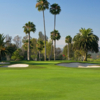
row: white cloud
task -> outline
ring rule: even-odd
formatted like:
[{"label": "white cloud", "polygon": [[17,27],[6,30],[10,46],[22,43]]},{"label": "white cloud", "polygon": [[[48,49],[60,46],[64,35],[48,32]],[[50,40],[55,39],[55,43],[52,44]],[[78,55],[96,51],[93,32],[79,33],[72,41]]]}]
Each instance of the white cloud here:
[{"label": "white cloud", "polygon": [[62,37],[60,40],[56,41],[56,47],[58,47],[62,48],[66,45],[65,41],[65,37]]},{"label": "white cloud", "polygon": [[[58,47],[62,48],[66,45],[65,41],[65,37],[61,37],[60,40],[56,41],[56,47]],[[50,40],[50,39],[49,38],[49,40]]]}]

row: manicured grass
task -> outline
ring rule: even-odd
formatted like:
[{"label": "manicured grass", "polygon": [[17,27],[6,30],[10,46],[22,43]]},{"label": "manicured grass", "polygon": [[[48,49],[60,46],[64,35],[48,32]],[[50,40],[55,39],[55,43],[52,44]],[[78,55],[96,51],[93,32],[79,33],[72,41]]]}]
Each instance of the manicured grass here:
[{"label": "manicured grass", "polygon": [[[49,61],[45,62],[41,61],[42,62],[36,61],[23,61],[19,62],[11,62],[12,64],[17,63],[25,63],[30,65],[29,68],[1,68],[0,66],[0,100],[100,100],[100,68],[86,69],[73,68],[61,67],[54,64],[58,63],[65,62],[67,61]],[[94,63],[96,63],[95,61]]]}]

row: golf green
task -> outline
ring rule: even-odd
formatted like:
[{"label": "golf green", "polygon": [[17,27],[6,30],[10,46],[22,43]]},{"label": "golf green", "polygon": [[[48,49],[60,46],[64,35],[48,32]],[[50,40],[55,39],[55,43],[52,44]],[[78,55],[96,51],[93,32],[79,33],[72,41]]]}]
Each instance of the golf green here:
[{"label": "golf green", "polygon": [[60,66],[54,65],[63,61],[46,61],[48,62],[40,61],[21,61],[19,62],[11,62],[12,64],[19,63],[25,64],[29,64],[29,67],[27,68],[6,68],[0,67],[0,100],[100,100],[100,68],[87,69],[71,68]]}]

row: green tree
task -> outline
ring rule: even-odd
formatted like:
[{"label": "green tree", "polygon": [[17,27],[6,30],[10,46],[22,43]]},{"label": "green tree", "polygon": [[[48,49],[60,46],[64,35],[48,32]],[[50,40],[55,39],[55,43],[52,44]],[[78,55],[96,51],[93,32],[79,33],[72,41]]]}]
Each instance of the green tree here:
[{"label": "green tree", "polygon": [[39,61],[40,59],[40,54],[44,47],[44,44],[42,40],[38,40],[36,46],[39,52]]},{"label": "green tree", "polygon": [[22,50],[21,49],[17,49],[13,54],[11,58],[11,59],[16,61],[24,59],[23,58],[23,56],[21,54]]},{"label": "green tree", "polygon": [[73,39],[74,43],[74,49],[77,50],[78,49],[79,50],[83,50],[85,53],[84,57],[84,61],[87,61],[87,52],[89,51],[96,52],[96,53],[100,50],[98,48],[98,44],[99,38],[95,35],[93,34],[93,30],[89,28],[88,29],[82,28],[78,31],[81,32],[76,35],[76,37],[75,35]]},{"label": "green tree", "polygon": [[[43,40],[44,41],[45,41],[45,37],[42,33],[41,30],[38,35],[39,35],[39,39]],[[46,35],[46,41],[48,41],[48,37]]]},{"label": "green tree", "polygon": [[[26,34],[27,35],[23,37],[22,42],[23,43],[25,43],[28,39],[28,35]],[[30,37],[30,41],[32,39],[31,35]]]},{"label": "green tree", "polygon": [[[37,52],[38,54],[36,46],[37,40],[36,38],[31,38],[30,41],[30,54],[32,59],[35,60],[37,59]],[[26,52],[28,48],[28,46],[27,48],[28,42],[28,40],[25,36],[22,41],[23,41],[23,45],[22,47]]]},{"label": "green tree", "polygon": [[74,53],[74,59],[80,61],[80,60],[83,61],[83,57],[85,53],[83,50],[75,50]]},{"label": "green tree", "polygon": [[[91,58],[91,54],[87,54],[87,58]],[[98,55],[98,57],[99,57],[99,56]]]},{"label": "green tree", "polygon": [[[22,48],[26,51],[28,51],[28,35],[27,35],[23,37],[22,42],[23,43]],[[30,35],[30,37],[30,41],[32,38]],[[32,42],[30,42],[30,43],[31,43]],[[27,52],[27,54],[28,54],[28,53]]]},{"label": "green tree", "polygon": [[[71,42],[69,45],[69,58],[73,58],[74,56],[73,44]],[[64,54],[67,60],[68,58],[68,45],[65,45],[63,49],[63,56]]]},{"label": "green tree", "polygon": [[31,45],[30,43],[31,49],[31,57],[33,60],[37,60],[37,58],[38,50],[36,46],[37,42],[37,39],[36,38],[32,38],[31,41]]},{"label": "green tree", "polygon": [[[59,14],[61,12],[61,9],[59,5],[55,3],[51,5],[51,7],[50,7],[50,12],[51,12],[51,14],[53,14],[54,15],[54,31],[56,26],[56,15]],[[51,45],[51,54],[52,54],[53,46],[52,45],[53,45],[53,40],[52,40],[52,45]],[[55,42],[55,41],[54,41]],[[55,43],[54,44],[55,44]]]},{"label": "green tree", "polygon": [[11,56],[12,56],[13,52],[17,50],[17,46],[16,45],[11,43],[12,44],[7,45],[6,48],[6,56],[7,60],[10,60]]},{"label": "green tree", "polygon": [[[28,51],[28,40],[24,41],[24,42],[22,46],[24,49],[24,50]],[[27,54],[28,54],[28,53],[27,52]]]},{"label": "green tree", "polygon": [[49,9],[49,2],[46,0],[37,0],[36,8],[38,8],[38,11],[43,11],[43,18],[44,26],[44,30],[45,42],[45,62],[46,60],[46,34],[45,21],[44,11],[47,9]]},{"label": "green tree", "polygon": [[25,33],[28,34],[28,55],[27,59],[30,60],[30,32],[33,32],[33,34],[36,30],[35,25],[31,22],[29,22],[24,25],[26,26],[23,26],[24,30]]},{"label": "green tree", "polygon": [[72,37],[68,35],[67,37],[66,35],[65,42],[66,43],[68,43],[68,61],[70,59],[69,56],[69,45],[72,41]]},{"label": "green tree", "polygon": [[[50,60],[51,53],[50,55],[51,52],[51,49],[52,41],[46,41],[46,52],[47,58]],[[42,53],[44,53],[45,51],[45,50],[43,48]]]},{"label": "green tree", "polygon": [[60,38],[61,37],[59,32],[57,31],[59,30],[55,30],[51,32],[51,39],[55,41],[54,44],[54,60],[56,60],[55,56],[56,58],[56,40],[59,40]]},{"label": "green tree", "polygon": [[58,60],[62,60],[62,52],[61,48],[57,47],[59,48],[56,48],[56,59]]},{"label": "green tree", "polygon": [[16,36],[15,36],[13,40],[17,47],[17,48],[21,48],[22,40],[20,36],[18,35]]}]

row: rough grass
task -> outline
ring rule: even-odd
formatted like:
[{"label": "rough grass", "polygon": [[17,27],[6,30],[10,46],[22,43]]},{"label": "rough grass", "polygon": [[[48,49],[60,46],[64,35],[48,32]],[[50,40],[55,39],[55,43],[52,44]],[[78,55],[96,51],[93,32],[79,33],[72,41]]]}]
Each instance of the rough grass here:
[{"label": "rough grass", "polygon": [[[19,63],[29,64],[29,67],[27,68],[4,68],[0,67],[0,100],[100,100],[100,77],[100,68],[89,69],[85,69],[73,68],[61,67],[54,64],[65,62],[67,61],[49,61],[45,62],[41,61],[42,62],[30,61],[21,61],[19,62],[11,62],[12,64]],[[88,63],[90,63],[89,61]],[[96,63],[95,61],[94,63]]]}]

